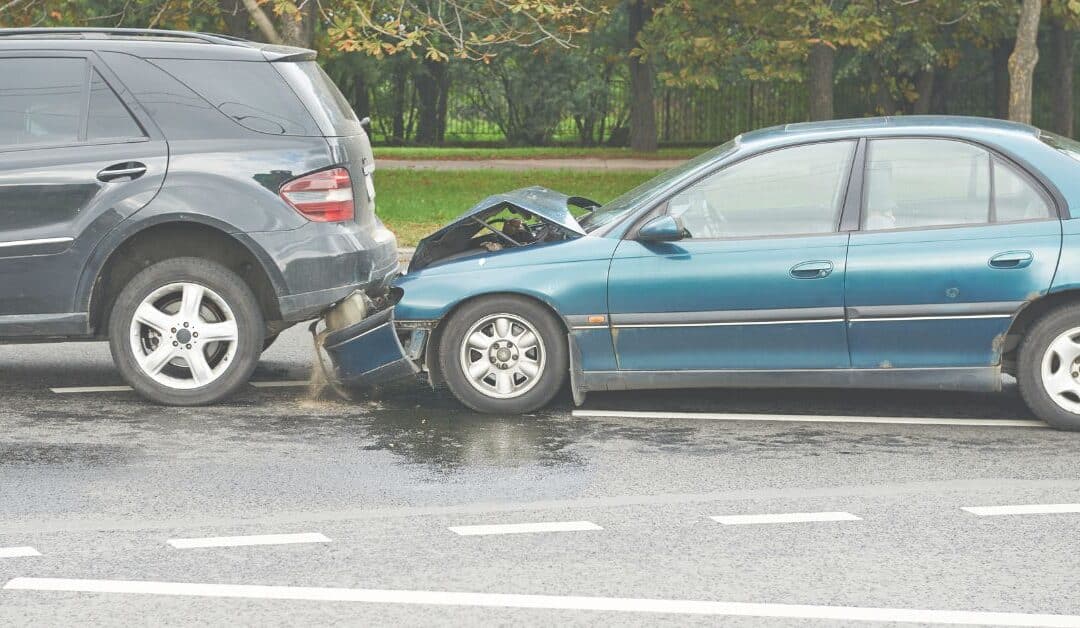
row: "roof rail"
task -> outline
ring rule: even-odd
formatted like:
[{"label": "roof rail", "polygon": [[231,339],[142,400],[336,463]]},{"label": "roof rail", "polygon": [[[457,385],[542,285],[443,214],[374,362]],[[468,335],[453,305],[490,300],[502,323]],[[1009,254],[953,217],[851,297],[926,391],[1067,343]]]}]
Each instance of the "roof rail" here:
[{"label": "roof rail", "polygon": [[89,39],[103,39],[111,36],[130,37],[140,37],[170,39],[186,39],[222,45],[243,46],[251,42],[235,37],[195,32],[156,29],[58,27],[56,28],[0,28],[0,37],[39,36],[62,35],[78,36]]}]

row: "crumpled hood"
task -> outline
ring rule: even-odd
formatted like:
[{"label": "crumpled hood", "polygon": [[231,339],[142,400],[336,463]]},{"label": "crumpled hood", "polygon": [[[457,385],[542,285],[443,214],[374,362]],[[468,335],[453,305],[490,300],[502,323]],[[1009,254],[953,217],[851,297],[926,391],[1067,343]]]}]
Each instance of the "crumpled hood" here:
[{"label": "crumpled hood", "polygon": [[586,235],[584,231],[571,212],[570,207],[590,208],[599,204],[586,198],[569,196],[540,186],[533,186],[490,196],[478,203],[449,224],[421,240],[415,251],[408,271],[415,272],[442,258],[447,251],[454,252],[456,248],[473,237],[477,232],[484,228],[483,223],[489,217],[510,208],[528,212],[573,234]]}]

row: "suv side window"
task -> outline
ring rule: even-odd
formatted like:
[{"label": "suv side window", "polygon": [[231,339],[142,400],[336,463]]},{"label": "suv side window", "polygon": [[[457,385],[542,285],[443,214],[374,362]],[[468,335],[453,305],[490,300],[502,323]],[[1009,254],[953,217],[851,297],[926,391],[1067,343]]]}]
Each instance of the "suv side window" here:
[{"label": "suv side window", "polygon": [[990,219],[990,154],[984,149],[959,141],[927,138],[874,140],[869,141],[864,187],[865,197],[863,228],[867,230],[895,229],[987,223]]},{"label": "suv side window", "polygon": [[669,214],[679,217],[693,239],[707,239],[831,233],[837,231],[855,141],[835,141],[791,147],[768,152],[730,165],[674,196],[669,202]]},{"label": "suv side window", "polygon": [[261,62],[169,59],[153,59],[153,63],[183,83],[236,123],[251,130],[272,135],[313,136],[321,135],[310,113],[270,62]]},{"label": "suv side window", "polygon": [[129,112],[125,106],[95,69],[91,78],[89,108],[87,122],[87,141],[110,139],[138,138],[145,137],[145,133]]},{"label": "suv side window", "polygon": [[0,146],[22,146],[68,144],[78,142],[87,72],[85,59],[72,58],[0,58],[0,122]]}]

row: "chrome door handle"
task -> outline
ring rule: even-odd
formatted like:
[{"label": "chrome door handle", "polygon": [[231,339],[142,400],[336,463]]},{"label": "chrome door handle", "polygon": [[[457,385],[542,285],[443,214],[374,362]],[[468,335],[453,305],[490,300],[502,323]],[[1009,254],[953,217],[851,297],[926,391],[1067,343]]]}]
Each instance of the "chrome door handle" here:
[{"label": "chrome door handle", "polygon": [[992,256],[989,261],[989,265],[993,268],[1008,269],[1023,268],[1029,266],[1033,260],[1033,254],[1029,251],[1008,251]]},{"label": "chrome door handle", "polygon": [[146,173],[147,169],[144,164],[136,162],[123,162],[125,163],[115,164],[100,171],[97,175],[98,180],[104,182],[108,182],[123,178],[127,178],[131,180],[137,179]]},{"label": "chrome door handle", "polygon": [[827,277],[832,272],[834,267],[832,262],[828,261],[807,261],[796,265],[790,269],[790,274],[793,278],[800,279],[814,279]]}]

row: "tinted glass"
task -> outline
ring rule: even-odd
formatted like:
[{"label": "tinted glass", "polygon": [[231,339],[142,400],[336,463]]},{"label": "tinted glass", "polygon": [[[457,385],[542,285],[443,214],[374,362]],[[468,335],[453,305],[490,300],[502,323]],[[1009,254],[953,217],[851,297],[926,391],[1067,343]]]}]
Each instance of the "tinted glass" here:
[{"label": "tinted glass", "polygon": [[995,219],[999,222],[1030,220],[1046,218],[1051,215],[1051,206],[1030,180],[1019,172],[1012,166],[996,158],[993,161]]},{"label": "tinted glass", "polygon": [[99,74],[94,71],[90,87],[91,91],[87,125],[87,141],[109,139],[137,138],[145,135],[119,98],[105,82]]},{"label": "tinted glass", "polygon": [[619,219],[630,211],[638,208],[661,188],[668,185],[709,162],[719,160],[734,152],[737,144],[733,140],[706,152],[656,176],[619,196],[580,220],[580,224],[588,233]]},{"label": "tinted glass", "polygon": [[957,141],[933,139],[898,139],[894,140],[873,140],[869,144],[865,185],[866,208],[863,220],[865,230],[890,229],[985,223],[989,220],[989,195],[990,157],[987,151],[972,145]]},{"label": "tinted glass", "polygon": [[304,106],[269,62],[258,62],[158,59],[152,62],[171,74],[208,101],[237,123],[252,130],[273,135],[313,136],[321,134]]},{"label": "tinted glass", "polygon": [[681,218],[692,238],[719,238],[828,233],[837,230],[847,175],[855,142],[844,141],[808,145],[777,150],[733,164],[673,197],[669,202],[670,213]]},{"label": "tinted glass", "polygon": [[278,63],[278,68],[316,116],[322,120],[328,135],[349,136],[362,132],[356,115],[351,106],[331,79],[316,62],[312,61]]},{"label": "tinted glass", "polygon": [[73,143],[78,141],[83,87],[86,81],[86,62],[81,59],[53,58],[36,58],[14,59],[0,59],[0,145],[44,145]]}]

